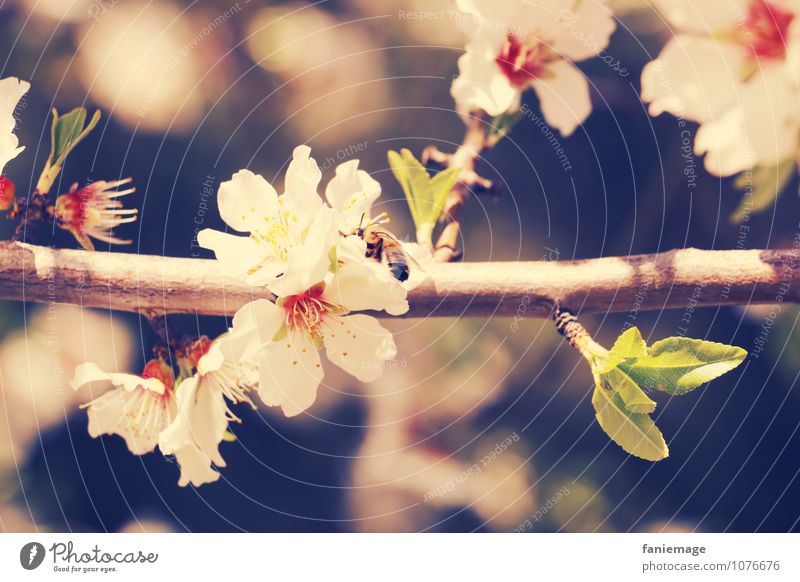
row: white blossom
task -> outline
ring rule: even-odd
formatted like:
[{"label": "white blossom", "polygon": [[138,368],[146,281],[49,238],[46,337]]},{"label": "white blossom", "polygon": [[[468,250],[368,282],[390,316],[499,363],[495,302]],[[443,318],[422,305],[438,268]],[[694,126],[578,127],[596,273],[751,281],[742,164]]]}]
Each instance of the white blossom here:
[{"label": "white blossom", "polygon": [[159,449],[166,455],[173,453],[180,467],[179,486],[193,485],[198,486],[218,480],[220,475],[213,466],[220,468],[227,466],[219,451],[219,447],[228,429],[229,421],[240,421],[230,410],[226,402],[226,398],[233,403],[247,403],[254,406],[247,393],[251,383],[255,381],[255,369],[239,365],[242,344],[230,336],[224,336],[210,344],[203,338],[199,340],[203,354],[196,363],[196,373],[180,382],[176,390],[177,414],[172,422],[159,435]]},{"label": "white blossom", "polygon": [[238,236],[209,229],[202,230],[198,235],[198,245],[213,250],[221,264],[255,285],[265,285],[276,294],[289,294],[298,292],[321,280],[329,265],[328,251],[335,243],[338,236],[333,209],[324,204],[317,191],[321,173],[307,146],[297,146],[286,174],[284,195],[279,196],[273,187],[261,176],[247,170],[238,171],[230,181],[222,183],[219,190],[218,203],[221,216],[228,226],[249,236]]},{"label": "white blossom", "polygon": [[475,0],[457,0],[457,6],[463,14],[468,40],[465,54],[459,58],[459,74],[452,84],[451,92],[460,112],[467,112],[478,109],[494,116],[516,111],[520,106],[521,93],[530,88],[538,94],[544,119],[564,135],[570,135],[591,111],[589,83],[573,63],[597,56],[606,46],[615,26],[614,18],[601,0],[584,0],[566,3],[561,0],[497,0],[490,2]]},{"label": "white blossom", "polygon": [[103,372],[96,364],[88,362],[77,367],[71,385],[75,390],[94,383],[111,384],[114,388],[88,402],[84,407],[88,409],[89,424],[88,429],[90,435],[95,438],[103,434],[116,434],[124,439],[131,453],[138,455],[152,452],[158,443],[159,434],[171,423],[177,412],[177,406],[174,396],[172,371],[162,362],[151,360],[146,366],[142,375]]},{"label": "white blossom", "polygon": [[[396,348],[392,335],[373,316],[351,312],[367,310],[385,310],[396,315],[408,309],[404,290],[386,270],[374,261],[343,262],[335,274],[331,274],[323,281],[299,294],[281,297],[276,304],[266,300],[256,300],[242,307],[234,317],[232,335],[249,333],[253,343],[244,358],[255,361],[260,371],[258,393],[263,402],[270,406],[280,406],[286,416],[294,416],[308,409],[315,401],[318,388],[324,376],[319,350],[324,347],[328,360],[362,381],[373,381],[380,377],[387,362],[396,356]],[[350,239],[345,246],[364,242]]]},{"label": "white blossom", "polygon": [[756,165],[774,165],[788,158],[795,159],[800,142],[800,111],[798,107],[797,56],[792,57],[800,48],[800,21],[796,18],[800,5],[796,0],[657,0],[657,5],[676,33],[656,58],[644,68],[642,75],[642,99],[650,103],[649,112],[653,117],[667,111],[680,118],[699,123],[694,149],[696,154],[705,156],[705,167],[713,174],[726,176],[747,170]]}]

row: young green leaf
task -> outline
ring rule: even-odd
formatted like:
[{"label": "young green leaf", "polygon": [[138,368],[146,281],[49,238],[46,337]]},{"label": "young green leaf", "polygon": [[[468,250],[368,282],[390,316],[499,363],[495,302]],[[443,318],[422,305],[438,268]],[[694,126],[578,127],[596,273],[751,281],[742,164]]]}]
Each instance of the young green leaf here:
[{"label": "young green leaf", "polygon": [[731,222],[736,223],[741,222],[749,213],[761,211],[769,207],[785,187],[795,173],[796,161],[793,156],[780,162],[776,165],[764,166],[757,166],[753,171],[740,174],[735,181],[734,185],[737,190],[751,193],[743,197],[738,207],[730,217]]},{"label": "young green leaf", "polygon": [[616,368],[619,363],[627,359],[640,357],[647,353],[647,346],[637,327],[631,327],[620,335],[605,359],[594,371],[601,374],[606,373]]},{"label": "young green leaf", "polygon": [[439,172],[429,180],[429,188],[432,201],[432,209],[430,217],[431,221],[435,222],[439,221],[447,199],[461,172],[461,168],[448,168]]},{"label": "young green leaf", "polygon": [[51,160],[56,161],[65,155],[70,146],[78,137],[83,130],[87,114],[86,110],[82,108],[77,108],[60,117],[55,109],[53,112],[54,118],[52,126]]},{"label": "young green leaf", "polygon": [[738,347],[712,342],[681,337],[672,337],[657,342],[650,347],[647,354],[637,359],[620,363],[619,368],[641,387],[660,390],[674,395],[683,394],[708,382],[737,367],[747,355],[747,351]]},{"label": "young green leaf", "polygon": [[391,150],[387,154],[389,163],[395,177],[402,188],[415,224],[418,242],[422,244],[430,244],[433,230],[442,212],[448,196],[460,173],[460,168],[448,168],[431,177],[423,164],[417,160],[409,150],[404,148],[399,153]]},{"label": "young green leaf", "polygon": [[640,458],[651,461],[657,461],[667,457],[669,453],[668,448],[659,429],[648,415],[628,411],[619,395],[603,387],[602,382],[597,382],[592,400],[598,422],[607,435],[629,453]]},{"label": "young green leaf", "polygon": [[631,412],[644,414],[648,414],[654,411],[657,403],[650,399],[640,387],[624,372],[617,368],[614,369],[601,376],[604,386],[619,395],[626,409]]},{"label": "young green leaf", "polygon": [[97,110],[86,125],[87,110],[81,107],[60,116],[56,109],[52,109],[53,119],[51,129],[51,149],[50,154],[37,184],[37,189],[42,195],[47,193],[61,170],[68,154],[93,130],[100,120],[101,112]]}]

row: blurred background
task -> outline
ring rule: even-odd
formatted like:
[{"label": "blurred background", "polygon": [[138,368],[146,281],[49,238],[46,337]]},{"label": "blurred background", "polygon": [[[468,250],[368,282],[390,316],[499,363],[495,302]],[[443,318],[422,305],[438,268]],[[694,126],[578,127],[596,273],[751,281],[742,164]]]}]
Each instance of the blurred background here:
[{"label": "blurred background", "polygon": [[[0,531],[797,531],[800,517],[799,353],[798,310],[784,305],[761,356],[688,396],[674,399],[660,393],[656,415],[672,456],[656,465],[629,456],[608,439],[594,420],[589,371],[546,321],[465,318],[390,321],[400,352],[380,382],[363,386],[329,366],[317,403],[303,416],[285,420],[279,411],[236,409],[245,422],[232,428],[238,440],[221,446],[228,465],[219,482],[197,489],[177,487],[178,467],[157,453],[135,458],[118,437],[89,438],[83,398],[68,386],[75,366],[88,359],[111,371],[139,371],[155,337],[136,315],[85,310],[73,306],[2,303],[0,309]],[[430,142],[452,151],[464,133],[448,92],[464,42],[447,0],[285,2],[212,0],[5,0],[0,3],[1,75],[29,79],[33,87],[17,109],[18,133],[26,149],[6,170],[20,194],[32,189],[49,151],[49,110],[84,106],[104,112],[99,128],[70,156],[58,186],[131,176],[138,190],[125,204],[139,207],[141,220],[118,231],[135,245],[113,251],[208,257],[193,241],[198,228],[223,226],[216,210],[216,187],[240,168],[248,167],[279,185],[294,145],[309,144],[328,181],[338,163],[354,158],[383,185],[382,203],[401,238],[413,232],[401,192],[388,170],[386,150],[407,147],[418,154]],[[651,120],[638,97],[640,68],[657,54],[669,34],[645,1],[614,1],[621,19],[607,51],[622,68],[595,59],[579,64],[593,86],[594,113],[573,136],[560,140],[568,165],[540,129],[525,118],[480,164],[480,172],[505,184],[496,199],[474,198],[467,207],[464,260],[562,260],[644,253],[689,246],[711,249],[786,247],[796,233],[800,207],[795,181],[768,211],[752,217],[745,231],[727,219],[742,197],[731,181],[707,175],[699,158],[686,167],[678,122],[667,114]],[[752,348],[770,314],[768,308],[726,308],[637,313],[584,316],[584,324],[606,345],[632,320],[650,340],[679,333]],[[172,322],[187,333],[219,333],[228,323],[222,318],[181,317]],[[75,247],[69,234],[57,231],[39,243]],[[439,18],[419,20],[402,16],[413,10],[442,11]],[[14,225],[4,220],[0,236],[9,237]],[[534,94],[525,103],[538,112]]]}]

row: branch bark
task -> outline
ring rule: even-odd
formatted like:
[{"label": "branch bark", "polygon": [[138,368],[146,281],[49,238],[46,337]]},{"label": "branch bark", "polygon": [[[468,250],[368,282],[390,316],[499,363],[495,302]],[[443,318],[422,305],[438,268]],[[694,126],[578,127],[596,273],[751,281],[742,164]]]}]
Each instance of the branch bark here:
[{"label": "branch bark", "polygon": [[[621,312],[739,304],[800,303],[800,250],[752,250],[706,251],[689,248],[657,254],[570,261],[433,264],[428,268],[429,280],[409,293],[410,310],[406,317],[469,316],[547,317],[555,300],[576,313]],[[230,316],[249,300],[272,297],[262,288],[254,288],[221,271],[219,264],[213,260],[57,249],[4,241],[0,246],[0,299],[36,302],[69,303],[104,309],[138,312],[151,316],[167,313],[191,313]]]},{"label": "branch bark", "polygon": [[461,174],[449,195],[442,214],[443,227],[434,247],[434,260],[445,263],[456,260],[461,255],[457,250],[463,210],[473,188],[477,186],[486,187],[486,182],[474,172],[477,161],[486,146],[484,123],[482,118],[476,116],[468,119],[468,126],[463,141],[455,153],[446,156],[434,149],[426,151],[423,160],[428,157],[436,158],[437,153],[441,156],[439,162],[445,167],[454,167],[461,168]]}]

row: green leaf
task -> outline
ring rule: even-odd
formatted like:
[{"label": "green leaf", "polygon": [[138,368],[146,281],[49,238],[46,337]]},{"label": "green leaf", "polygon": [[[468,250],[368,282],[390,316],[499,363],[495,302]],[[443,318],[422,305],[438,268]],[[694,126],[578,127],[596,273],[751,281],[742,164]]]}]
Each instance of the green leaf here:
[{"label": "green leaf", "polygon": [[656,407],[656,402],[649,398],[643,390],[624,372],[617,368],[616,368],[601,376],[604,385],[609,389],[618,394],[627,410],[636,413],[648,414],[654,411]]},{"label": "green leaf", "polygon": [[592,400],[598,422],[607,435],[629,453],[640,458],[651,461],[657,461],[667,457],[669,451],[661,433],[649,415],[631,412],[627,410],[619,394],[606,390],[599,381],[595,388]]},{"label": "green leaf", "polygon": [[77,108],[60,116],[56,109],[52,110],[53,118],[51,130],[51,149],[50,154],[37,184],[38,191],[43,194],[47,193],[61,170],[68,154],[94,129],[99,122],[101,115],[98,109],[86,125],[87,112],[85,108]]},{"label": "green leaf", "polygon": [[776,165],[766,166],[758,166],[750,172],[746,172],[739,175],[734,183],[735,188],[741,191],[750,191],[750,196],[743,196],[739,205],[730,217],[730,221],[734,223],[741,222],[749,213],[763,211],[771,205],[795,173],[796,162],[794,158],[787,158]]},{"label": "green leaf", "polygon": [[724,344],[680,337],[672,337],[657,342],[650,347],[647,354],[635,360],[620,363],[618,367],[631,377],[639,386],[664,391],[670,394],[683,394],[736,368],[746,357],[747,351],[741,348]]},{"label": "green leaf", "polygon": [[637,327],[631,327],[620,335],[604,361],[593,370],[601,375],[615,369],[619,363],[627,359],[640,357],[647,353],[647,346]]},{"label": "green leaf", "polygon": [[431,178],[429,182],[430,193],[432,200],[432,208],[430,219],[434,224],[439,220],[448,197],[460,174],[461,168],[448,168],[441,171]]},{"label": "green leaf", "polygon": [[460,173],[460,168],[448,168],[431,177],[423,164],[417,160],[409,150],[404,148],[399,153],[391,150],[387,153],[389,163],[393,173],[404,193],[417,230],[418,242],[425,244],[430,243],[432,232],[444,208],[448,195],[456,182]]},{"label": "green leaf", "polygon": [[57,160],[68,151],[70,145],[80,134],[84,126],[87,113],[85,109],[81,108],[77,108],[64,115],[59,117],[55,109],[53,112],[54,117],[52,127],[51,160]]}]

